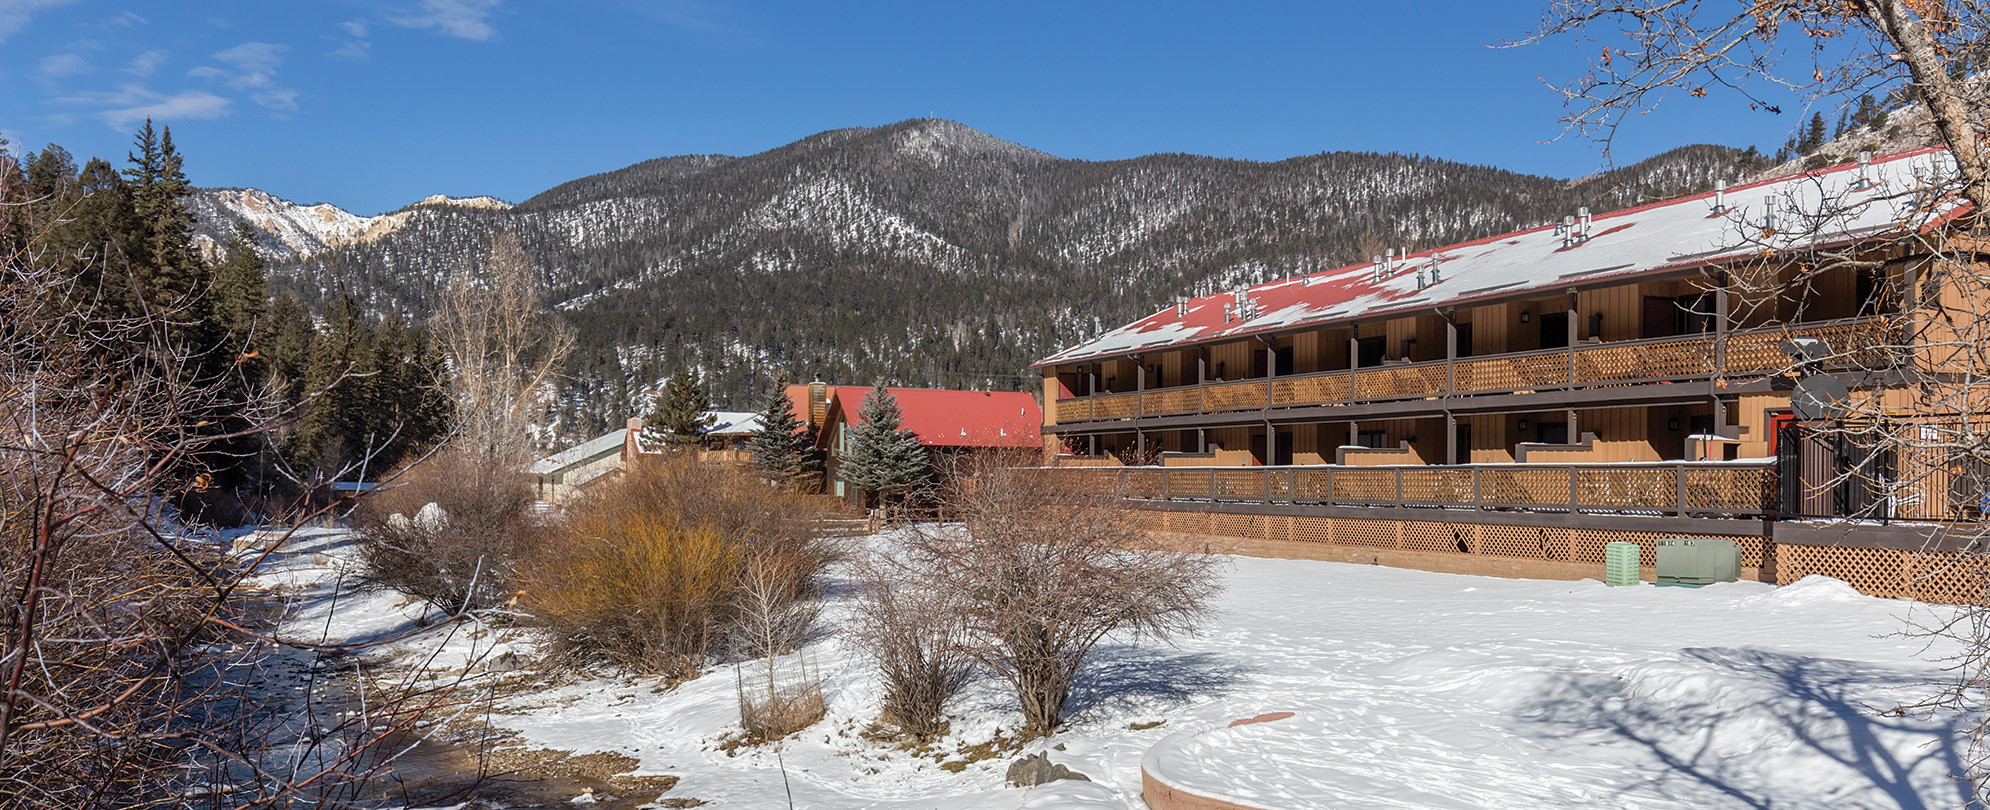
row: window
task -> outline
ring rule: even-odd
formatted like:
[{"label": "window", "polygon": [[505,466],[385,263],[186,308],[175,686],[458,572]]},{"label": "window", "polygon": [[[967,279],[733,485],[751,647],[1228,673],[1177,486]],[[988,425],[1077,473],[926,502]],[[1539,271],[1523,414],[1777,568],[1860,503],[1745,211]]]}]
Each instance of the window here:
[{"label": "window", "polygon": [[1366,448],[1381,449],[1386,447],[1387,435],[1385,430],[1361,430],[1358,434],[1357,446]]}]

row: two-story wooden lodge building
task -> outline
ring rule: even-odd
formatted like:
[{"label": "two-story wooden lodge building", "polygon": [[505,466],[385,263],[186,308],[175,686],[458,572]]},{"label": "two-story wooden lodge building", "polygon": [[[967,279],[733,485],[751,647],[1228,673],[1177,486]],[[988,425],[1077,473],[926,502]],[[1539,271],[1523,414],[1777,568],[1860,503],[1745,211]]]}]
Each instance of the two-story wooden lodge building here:
[{"label": "two-story wooden lodge building", "polygon": [[[1851,507],[1778,476],[1777,457],[1804,459],[1791,402],[1793,337],[1823,356],[1804,371],[1836,378],[1854,392],[1912,404],[1915,364],[1889,362],[1917,308],[1915,274],[1924,257],[1900,238],[1905,227],[1925,236],[1927,214],[1905,190],[1948,163],[1947,152],[1930,149],[1602,214],[1442,248],[1394,252],[1357,265],[1194,297],[1042,360],[1046,461],[1079,485],[1120,485],[1159,529],[1232,538],[1250,551],[1531,576],[1595,576],[1608,540],[1640,542],[1650,566],[1654,541],[1669,537],[1719,536],[1736,538],[1750,574],[1775,582],[1826,572],[1874,594],[1961,598],[1931,591],[1910,537],[1823,530],[1818,523]],[[1897,518],[1974,519],[1975,501],[1931,492]],[[1824,263],[1818,250],[1869,261]]]}]

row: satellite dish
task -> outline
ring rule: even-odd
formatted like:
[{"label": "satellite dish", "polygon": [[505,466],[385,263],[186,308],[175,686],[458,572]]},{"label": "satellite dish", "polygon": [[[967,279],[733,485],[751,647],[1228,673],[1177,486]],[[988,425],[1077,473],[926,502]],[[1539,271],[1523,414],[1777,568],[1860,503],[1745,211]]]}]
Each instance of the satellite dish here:
[{"label": "satellite dish", "polygon": [[1849,398],[1849,392],[1845,384],[1834,376],[1822,374],[1814,374],[1799,381],[1791,395],[1791,405],[1798,419],[1806,421],[1817,421],[1837,419],[1842,416],[1845,401]]}]

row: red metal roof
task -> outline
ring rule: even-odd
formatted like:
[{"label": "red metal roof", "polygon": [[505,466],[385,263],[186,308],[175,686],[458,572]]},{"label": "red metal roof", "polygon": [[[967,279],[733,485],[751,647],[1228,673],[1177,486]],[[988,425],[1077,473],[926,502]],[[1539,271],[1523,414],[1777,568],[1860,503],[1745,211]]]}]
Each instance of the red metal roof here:
[{"label": "red metal roof", "polygon": [[[1023,392],[992,392],[940,389],[888,388],[903,412],[902,426],[913,431],[924,445],[944,447],[991,447],[1040,448],[1041,409],[1033,395]],[[833,422],[838,414],[856,424],[862,404],[872,389],[864,386],[829,386],[826,422]],[[798,394],[797,411],[806,418],[806,386],[791,386],[789,393],[792,399]]]},{"label": "red metal roof", "polygon": [[[1635,276],[1679,271],[1788,249],[1884,236],[1905,227],[1927,227],[1960,210],[1951,202],[1932,212],[1918,212],[1904,192],[1922,186],[1922,174],[1939,175],[1950,160],[1945,150],[1931,147],[1878,158],[1867,168],[1847,164],[1725,189],[1719,209],[1713,191],[1593,216],[1584,238],[1571,241],[1550,225],[1399,256],[1381,271],[1371,262],[1249,286],[1241,291],[1226,291],[1191,299],[1052,355],[1032,367],[1126,355],[1298,329],[1425,312],[1533,291],[1555,291],[1581,284],[1615,283]],[[1834,212],[1808,229],[1763,230],[1764,212],[1768,209]]]}]

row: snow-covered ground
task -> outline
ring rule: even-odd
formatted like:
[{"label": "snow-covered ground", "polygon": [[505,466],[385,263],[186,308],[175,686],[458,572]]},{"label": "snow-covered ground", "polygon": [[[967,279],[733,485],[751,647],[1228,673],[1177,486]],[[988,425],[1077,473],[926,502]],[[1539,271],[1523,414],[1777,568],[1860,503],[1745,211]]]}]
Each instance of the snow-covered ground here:
[{"label": "snow-covered ground", "polygon": [[[827,633],[804,652],[823,678],[828,717],[778,746],[724,750],[720,742],[737,727],[735,679],[728,667],[668,690],[658,679],[612,675],[510,694],[489,720],[535,747],[624,754],[640,762],[638,773],[682,777],[665,798],[694,797],[716,807],[795,808],[1137,808],[1143,757],[1166,739],[1152,764],[1169,783],[1265,808],[1930,808],[1963,805],[1968,797],[1949,776],[1960,768],[1960,744],[1941,719],[1889,717],[1884,710],[1928,694],[1941,651],[1900,634],[1910,616],[1942,609],[1863,597],[1837,581],[1815,578],[1784,589],[1748,582],[1684,589],[1484,578],[1345,564],[1235,558],[1216,619],[1204,635],[1169,646],[1105,644],[1071,699],[1070,726],[1053,737],[977,761],[967,750],[1021,724],[999,682],[980,683],[954,706],[951,736],[926,752],[910,751],[863,735],[878,713],[879,689],[861,657]],[[417,609],[388,594],[372,594],[328,620],[319,604],[297,614],[293,626],[331,628],[330,634],[387,632]],[[1004,770],[1013,758],[1037,750],[1095,780],[1026,790],[1004,787]],[[315,549],[272,576],[302,589],[341,566],[337,533],[305,537]],[[446,667],[478,655],[531,649],[528,636],[459,632],[447,646]],[[1295,712],[1291,719],[1227,729],[1229,721],[1272,711]],[[843,607],[832,599],[824,623],[833,630]]]}]

